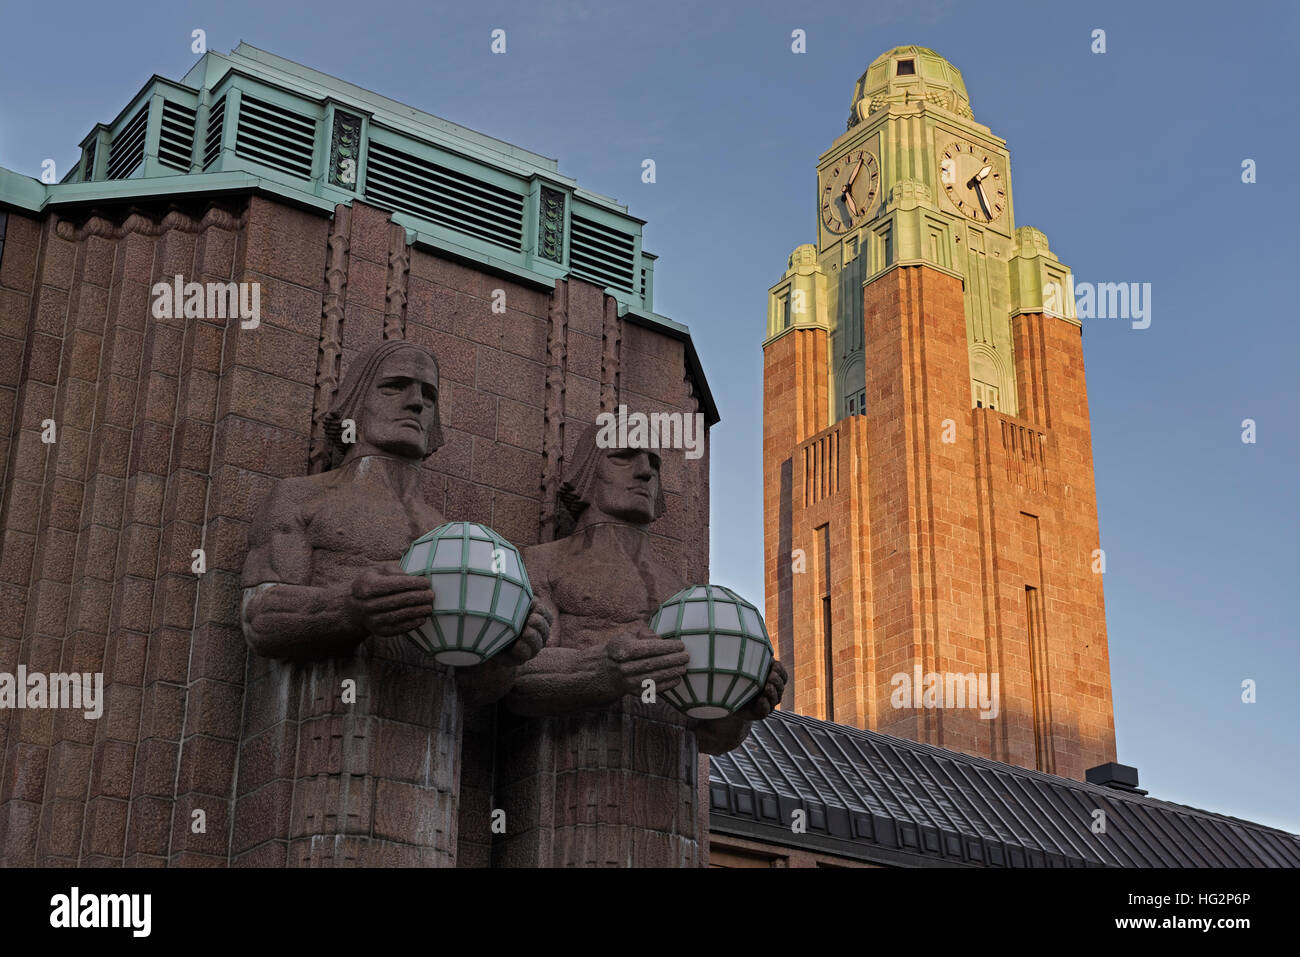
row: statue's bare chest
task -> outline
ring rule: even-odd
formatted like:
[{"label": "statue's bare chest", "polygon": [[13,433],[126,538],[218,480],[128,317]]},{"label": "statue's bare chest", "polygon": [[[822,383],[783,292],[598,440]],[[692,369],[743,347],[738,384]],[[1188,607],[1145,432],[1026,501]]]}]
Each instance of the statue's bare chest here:
[{"label": "statue's bare chest", "polygon": [[653,562],[637,562],[626,556],[599,555],[578,550],[550,567],[546,591],[561,616],[562,643],[572,647],[600,645],[616,635],[635,631],[640,626],[647,626],[658,606],[676,590],[668,572]]},{"label": "statue's bare chest", "polygon": [[307,535],[315,557],[321,552],[355,557],[356,563],[398,560],[414,539],[440,524],[442,520],[438,513],[421,500],[404,500],[386,491],[350,483],[333,489],[330,495],[322,498],[307,516]]},{"label": "statue's bare chest", "polygon": [[653,573],[636,567],[632,562],[579,561],[561,570],[558,580],[552,580],[552,599],[562,614],[584,617],[598,617],[613,622],[647,621],[657,606],[654,597],[655,586]]}]

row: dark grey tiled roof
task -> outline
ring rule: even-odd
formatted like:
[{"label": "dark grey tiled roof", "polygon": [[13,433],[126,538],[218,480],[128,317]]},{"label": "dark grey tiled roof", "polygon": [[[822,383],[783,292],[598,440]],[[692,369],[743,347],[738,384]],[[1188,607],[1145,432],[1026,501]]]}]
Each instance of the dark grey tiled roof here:
[{"label": "dark grey tiled roof", "polygon": [[[881,863],[1051,867],[1074,866],[1265,867],[1300,866],[1300,836],[1223,815],[987,760],[786,712],[777,712],[755,726],[741,748],[710,760],[711,830],[794,847],[803,847]],[[800,808],[806,813],[807,833],[792,833],[792,812]],[[1092,834],[1093,810],[1106,812],[1106,834]]]}]

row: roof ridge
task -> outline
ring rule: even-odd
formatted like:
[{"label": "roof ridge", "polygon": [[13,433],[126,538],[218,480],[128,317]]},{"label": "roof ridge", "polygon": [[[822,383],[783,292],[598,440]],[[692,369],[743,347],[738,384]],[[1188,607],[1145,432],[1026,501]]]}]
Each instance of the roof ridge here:
[{"label": "roof ridge", "polygon": [[803,724],[871,740],[894,747],[1011,773],[1023,777],[1042,779],[1057,785],[1065,785],[1082,791],[1128,802],[1176,809],[1221,821],[1229,821],[1257,830],[1268,831],[1300,842],[1300,835],[1268,825],[1163,799],[1128,792],[1037,770],[1009,764],[984,757],[950,750],[872,730],[832,722],[796,712],[777,709],[769,717],[780,715],[784,719],[796,719],[793,723]]},{"label": "roof ridge", "polygon": [[[502,138],[473,128],[367,88],[340,77],[241,40],[235,48],[223,56],[234,63],[240,60],[256,63],[263,68],[291,76],[310,85],[333,85],[352,98],[389,112],[393,118],[440,127],[442,133],[461,139],[467,144],[514,160],[531,163],[549,172],[558,174],[558,160],[517,145]],[[403,118],[402,110],[416,115]]]}]

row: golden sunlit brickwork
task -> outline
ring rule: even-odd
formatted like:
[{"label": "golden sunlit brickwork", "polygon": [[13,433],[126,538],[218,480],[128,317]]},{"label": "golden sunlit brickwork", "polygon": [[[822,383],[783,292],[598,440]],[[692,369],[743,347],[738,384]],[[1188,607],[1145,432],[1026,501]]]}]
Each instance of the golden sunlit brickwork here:
[{"label": "golden sunlit brickwork", "polygon": [[[858,83],[863,103],[874,82],[882,89],[822,158],[819,243],[796,248],[784,277],[771,291],[764,365],[764,519],[768,625],[792,675],[783,708],[1075,778],[1115,756],[1097,515],[1080,324],[1050,291],[1069,276],[1039,231],[1012,225],[1008,160],[997,139],[970,118],[959,76],[944,60],[953,100],[893,98],[892,73],[901,57],[938,56],[913,46],[886,53]],[[952,200],[945,157],[953,142],[969,144],[973,172],[956,179],[973,188],[979,212]],[[857,184],[880,154],[879,196]]]}]

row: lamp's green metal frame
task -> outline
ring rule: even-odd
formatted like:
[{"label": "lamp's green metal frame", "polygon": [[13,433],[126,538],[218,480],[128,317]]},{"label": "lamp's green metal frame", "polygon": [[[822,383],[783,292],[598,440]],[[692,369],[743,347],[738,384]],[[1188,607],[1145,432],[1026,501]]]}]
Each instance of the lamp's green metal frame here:
[{"label": "lamp's green metal frame", "polygon": [[[459,612],[456,636],[448,637],[439,622],[439,617],[450,613],[445,609],[438,610],[416,632],[431,646],[427,647],[409,633],[408,638],[424,651],[437,654],[443,652],[464,652],[478,654],[483,661],[496,652],[483,655],[481,649],[493,624],[508,624],[517,636],[519,625],[514,617],[507,618],[497,613],[502,581],[519,586],[521,594],[514,610],[516,616],[532,602],[534,594],[521,554],[510,542],[485,525],[467,522],[450,522],[437,527],[414,540],[402,557],[401,564],[408,573],[429,577],[438,574],[460,574],[460,589],[457,602]],[[504,572],[486,572],[469,564],[470,542],[485,542],[495,549],[504,549],[514,553],[519,569],[518,579]],[[470,576],[494,579],[490,613],[466,610]],[[460,543],[459,560],[456,565],[434,565],[439,542],[458,539]],[[424,568],[416,570],[407,569],[407,561],[417,546],[430,542],[429,555]],[[467,641],[466,624],[470,618],[483,622],[471,642]],[[423,629],[431,626],[438,642],[431,641]],[[509,641],[501,643],[497,651],[509,645]],[[442,645],[436,652],[431,649],[436,644]]]},{"label": "lamp's green metal frame", "polygon": [[[664,601],[651,620],[650,628],[667,638],[709,636],[709,657],[707,669],[688,669],[687,674],[708,674],[707,700],[700,700],[687,681],[662,693],[665,699],[684,712],[701,707],[719,708],[733,713],[743,707],[761,691],[769,675],[774,653],[762,614],[754,605],[723,585],[691,585]],[[718,635],[738,637],[742,640],[736,668],[720,667],[716,661],[716,639]],[[756,677],[743,669],[747,641],[763,644],[765,659]],[[718,627],[715,608],[720,600],[737,607],[738,629]],[[684,627],[686,607],[692,604],[707,604],[707,625],[699,627]],[[741,678],[755,682],[754,689],[730,705],[726,704]],[[747,607],[753,611],[759,625],[760,633],[755,635],[745,629],[740,607]],[[723,693],[715,694],[715,682],[727,675],[732,676]],[[659,629],[665,624],[663,615],[674,608],[676,617],[664,632]],[[694,594],[701,589],[705,592],[703,598]]]}]

